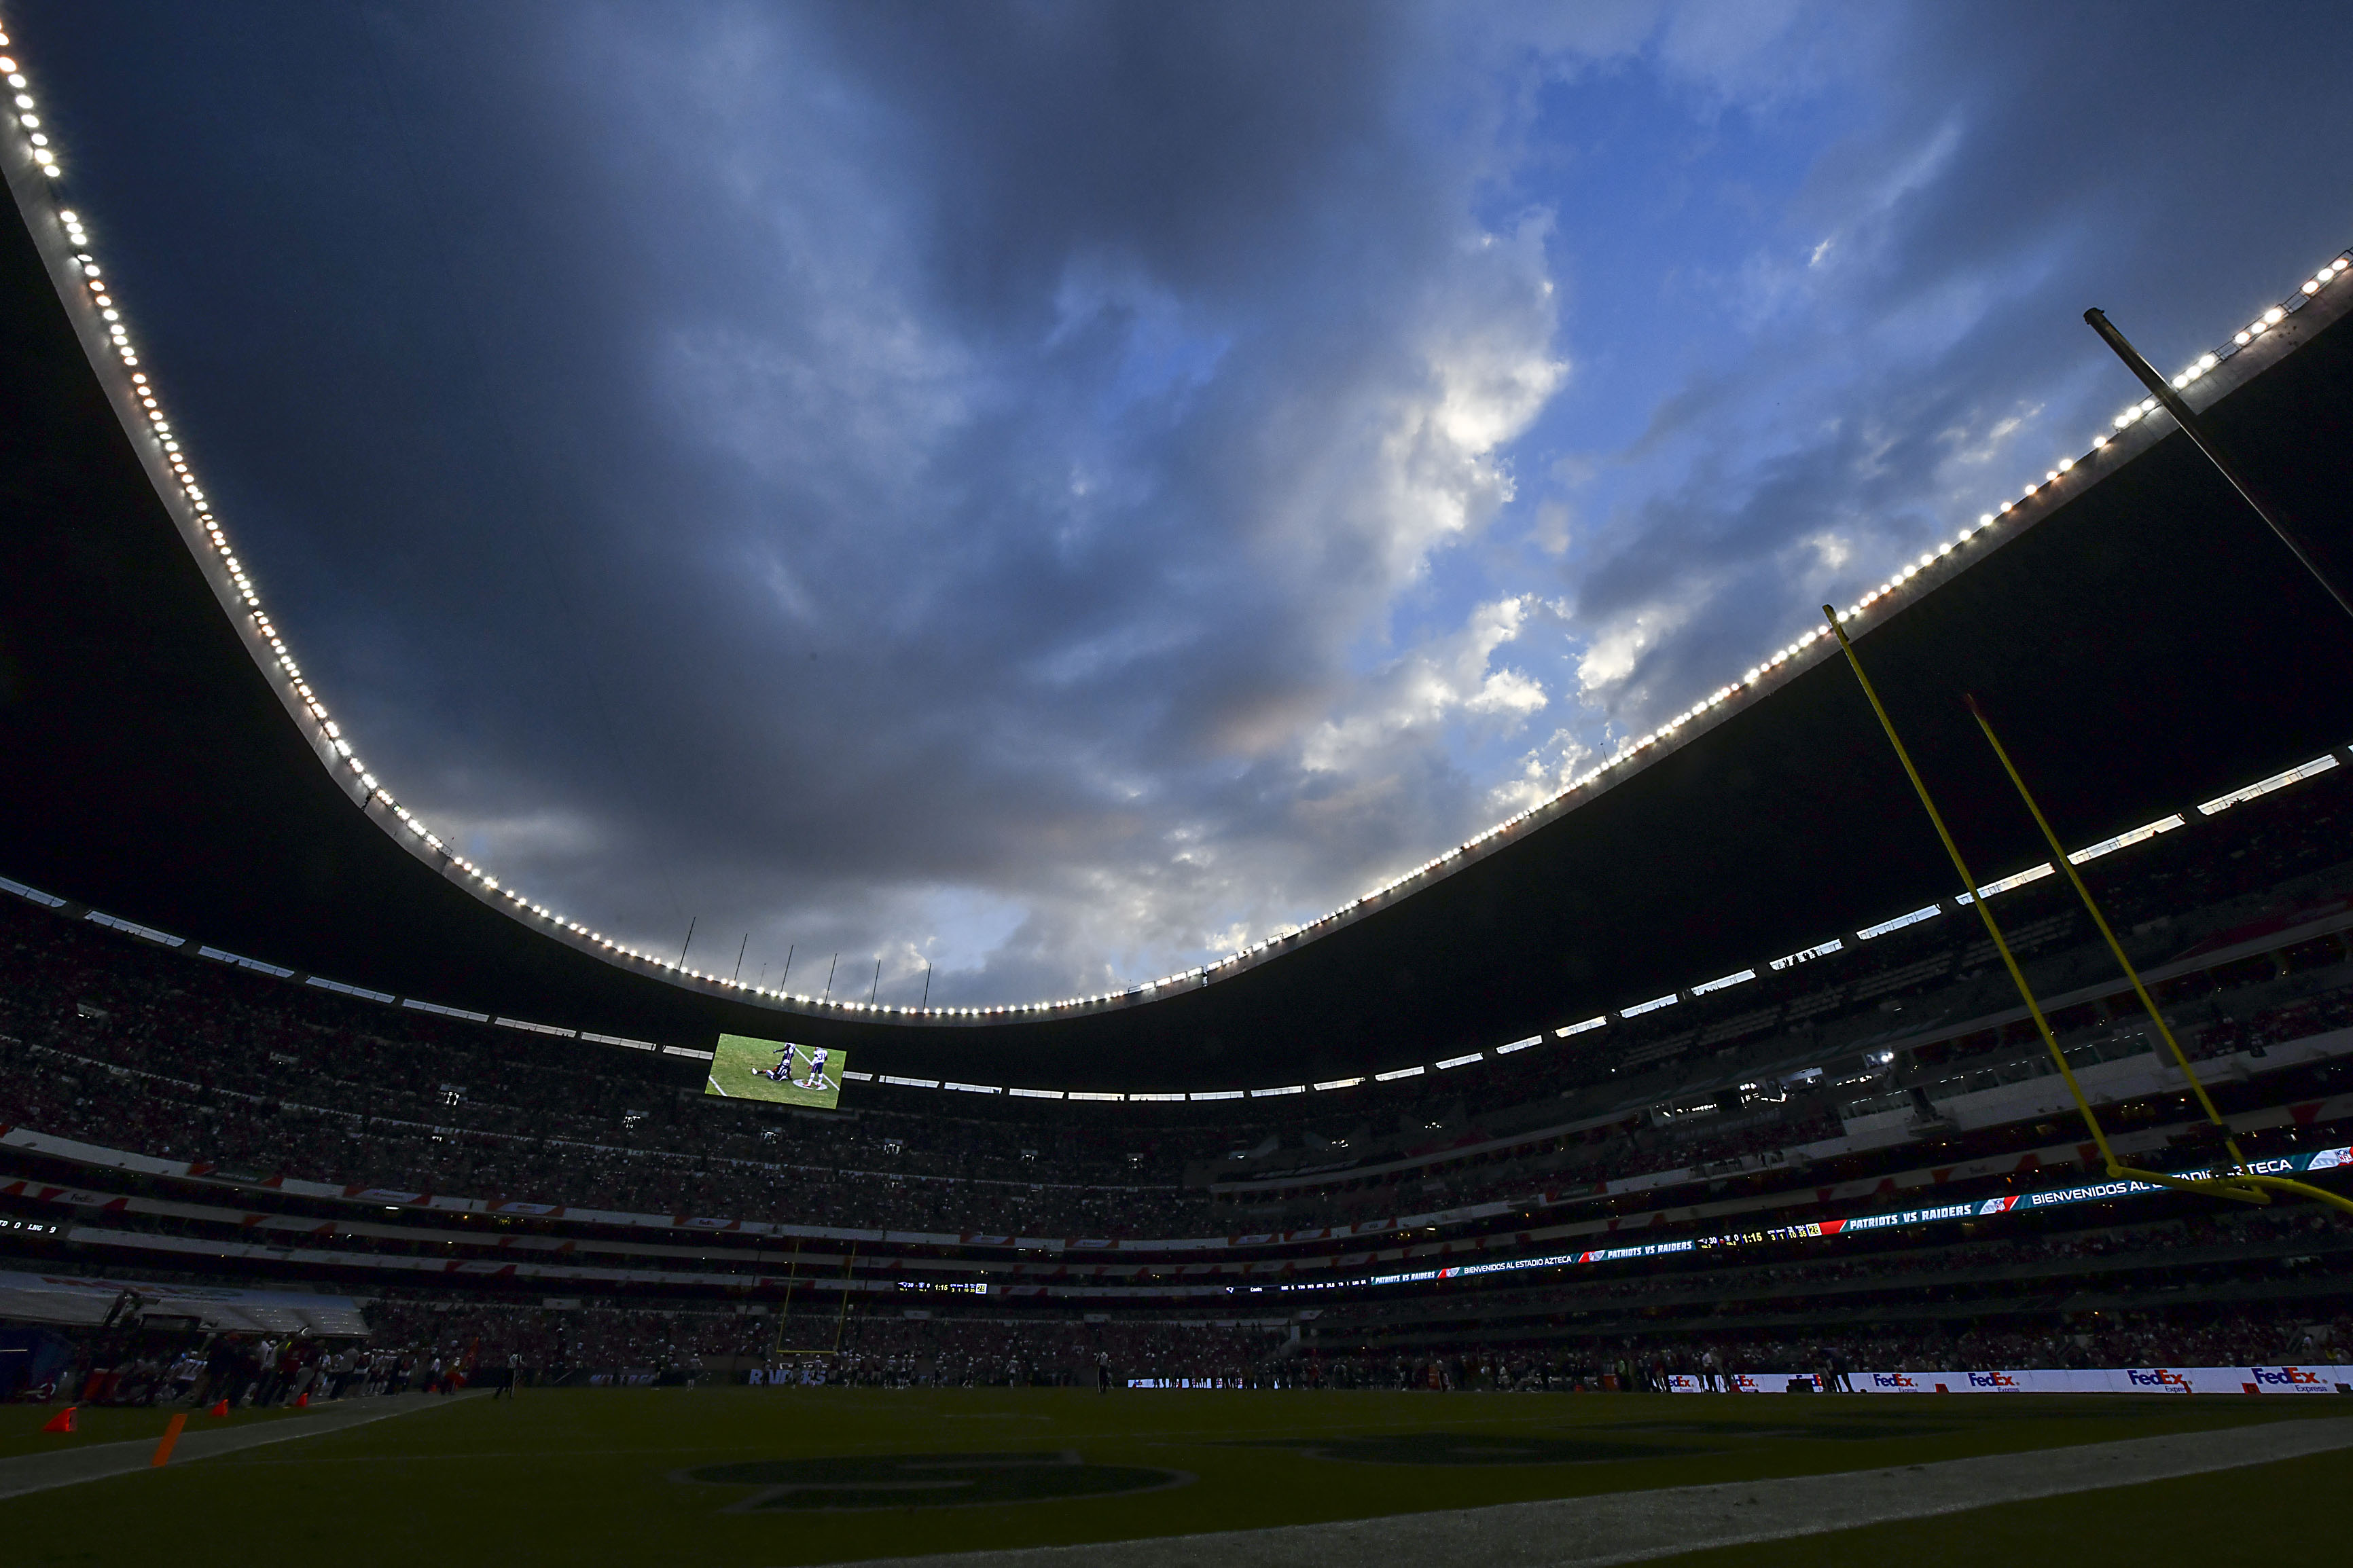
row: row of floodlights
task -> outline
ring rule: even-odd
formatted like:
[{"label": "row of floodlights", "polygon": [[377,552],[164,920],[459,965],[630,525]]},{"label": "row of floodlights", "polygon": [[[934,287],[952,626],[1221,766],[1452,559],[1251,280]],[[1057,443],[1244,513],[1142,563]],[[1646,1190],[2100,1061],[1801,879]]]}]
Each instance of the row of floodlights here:
[{"label": "row of floodlights", "polygon": [[[16,124],[25,133],[31,159],[47,177],[57,178],[62,172],[49,137],[43,126],[36,100],[27,92],[28,81],[13,58],[0,55],[0,78],[11,91]],[[5,32],[0,32],[0,48],[12,47],[12,41]]]},{"label": "row of floodlights", "polygon": [[[1545,1043],[1541,1033],[1506,1045],[1374,1074],[1261,1089],[1182,1092],[1117,1092],[1029,1089],[844,1070],[844,1080],[1013,1098],[1098,1102],[1208,1102],[1268,1099],[1350,1089],[1369,1082],[1398,1081],[1500,1058]],[[199,956],[355,998],[457,1019],[663,1054],[710,1059],[712,1052],[546,1025],[406,998],[288,969],[208,946],[198,946]],[[1850,942],[1867,942],[2055,874],[2052,864],[2045,862],[1964,892],[1949,902],[1936,901],[1767,963],[1767,971],[1779,972],[1848,950]],[[1554,1029],[1554,1038],[1570,1038],[1754,981],[1760,973],[1754,966]],[[2339,767],[2336,754],[2325,754],[2196,805],[2205,818]],[[2188,818],[2177,812],[2068,854],[2070,865],[2082,865],[2185,826]],[[188,940],[93,910],[83,917],[96,923],[167,947],[185,948]],[[0,876],[0,889],[54,909],[67,900]]]},{"label": "row of floodlights", "polygon": [[[1305,925],[1292,925],[1219,960],[1125,988],[1052,1000],[976,1006],[905,1006],[814,997],[716,975],[633,948],[527,898],[448,847],[371,774],[302,673],[231,547],[144,373],[78,213],[61,208],[57,215],[105,332],[130,376],[132,390],[185,502],[246,610],[252,628],[316,728],[317,743],[347,768],[361,787],[362,805],[378,807],[483,892],[593,949],[719,988],[804,1006],[889,1016],[1006,1019],[1040,1016],[1146,998],[1166,990],[1205,984],[1297,939],[1337,924],[1490,844],[1673,737],[1685,727],[1761,684],[1831,634],[1816,626],[1643,737],[1623,741],[1609,760],[1577,776],[1549,799],[1509,816],[1458,846]],[[1858,598],[1841,619],[1858,617],[2010,513],[2020,501],[2003,504]],[[53,178],[61,172],[14,58],[0,55],[0,66],[36,164]],[[2270,309],[2234,337],[2232,347],[2202,355],[2172,384],[2185,389],[2234,352],[2281,323],[2301,298]],[[2353,265],[2341,254],[2301,285],[2301,296],[2311,297]],[[2079,459],[2064,458],[2040,481],[2025,486],[2021,500],[2059,480]],[[2126,409],[2114,420],[2119,431],[2158,409],[2153,397]],[[2092,442],[2092,453],[2108,445],[2105,434]]]},{"label": "row of floodlights", "polygon": [[[879,1075],[878,1081],[899,1086],[1034,1098],[1134,1101],[1220,1100],[1293,1095],[1306,1090],[1331,1091],[1419,1077],[1508,1056],[1543,1043],[1545,1036],[1537,1035],[1485,1051],[1472,1052],[1433,1063],[1321,1082],[1261,1089],[1151,1094],[1084,1093],[998,1087]],[[2045,862],[1981,886],[1949,901],[1938,900],[1767,963],[1767,971],[1780,972],[1848,950],[1850,944],[1870,942],[2056,874],[2054,866]],[[1757,980],[1760,972],[1754,966],[1550,1030],[1554,1037],[1566,1040]],[[2197,805],[2197,813],[2207,817],[2339,766],[2334,754],[2324,755]],[[2185,826],[2187,818],[2177,812],[2068,854],[2069,863],[2079,866]]]},{"label": "row of floodlights", "polygon": [[[1941,900],[1768,962],[1766,968],[1778,973],[1847,950],[1850,940],[1859,943],[1873,941],[2053,875],[2056,868],[2047,861],[1960,894],[1948,903]],[[1552,1030],[1556,1037],[1566,1038],[1604,1027],[1613,1020],[1626,1021],[1752,981],[1759,973],[1752,967]],[[2335,754],[2326,754],[2197,805],[2197,813],[2207,817],[2339,766]],[[2178,812],[2068,854],[2069,864],[2079,866],[2183,826],[2187,819]]]},{"label": "row of floodlights", "polygon": [[[1611,758],[1574,779],[1551,799],[1514,815],[1460,846],[1368,893],[1327,921],[1397,890],[1540,813],[1663,741],[1767,677],[1830,635],[1827,626],[1812,628],[1746,671],[1738,680],[1719,689],[1642,737],[1622,741]],[[1904,566],[1879,586],[1862,595],[1839,618],[1855,618],[1995,523],[2020,504],[2070,472],[2082,458],[2062,458],[2041,480],[2024,485],[2021,498],[1980,515],[1975,526],[1962,528],[1954,539]],[[2301,300],[2272,307],[2234,336],[2232,348],[2242,348],[2282,322]],[[2299,286],[2300,295],[2309,298],[2353,267],[2353,259],[2341,253]],[[2171,382],[2177,389],[2185,389],[2219,365],[2232,350],[2206,353]],[[2157,401],[2150,397],[2115,416],[2115,428],[2121,430],[2158,409]],[[1253,954],[1287,940],[1287,931],[1244,951]],[[2105,448],[2112,438],[2105,433],[2094,438],[2084,458]]]}]

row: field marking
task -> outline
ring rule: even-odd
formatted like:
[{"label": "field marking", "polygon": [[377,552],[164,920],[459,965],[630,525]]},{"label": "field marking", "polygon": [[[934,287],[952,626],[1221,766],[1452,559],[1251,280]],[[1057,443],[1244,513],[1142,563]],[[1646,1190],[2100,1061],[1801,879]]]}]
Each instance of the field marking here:
[{"label": "field marking", "polygon": [[724,1098],[732,1098],[719,1084],[714,1073],[708,1079],[710,1086],[713,1091]]},{"label": "field marking", "polygon": [[671,1445],[644,1447],[556,1450],[543,1447],[520,1450],[456,1450],[407,1454],[379,1454],[250,1460],[245,1467],[290,1467],[337,1464],[385,1465],[414,1462],[470,1463],[491,1459],[557,1459],[657,1455],[731,1454],[744,1452],[744,1443],[697,1446]]},{"label": "field marking", "polygon": [[[481,1391],[452,1396],[421,1394],[395,1395],[324,1406],[314,1415],[219,1430],[189,1432],[175,1447],[170,1468],[253,1447],[313,1436],[324,1436],[386,1418],[453,1405],[459,1400],[484,1397]],[[149,1472],[156,1438],[144,1437],[0,1459],[0,1499],[118,1476]]]},{"label": "field marking", "polygon": [[2353,1417],[2298,1419],[1903,1467],[1666,1489],[1275,1528],[1072,1545],[860,1560],[859,1568],[1352,1568],[1367,1562],[1411,1562],[1419,1568],[1609,1568],[1707,1549],[1792,1538],[2268,1463],[2353,1447]]}]

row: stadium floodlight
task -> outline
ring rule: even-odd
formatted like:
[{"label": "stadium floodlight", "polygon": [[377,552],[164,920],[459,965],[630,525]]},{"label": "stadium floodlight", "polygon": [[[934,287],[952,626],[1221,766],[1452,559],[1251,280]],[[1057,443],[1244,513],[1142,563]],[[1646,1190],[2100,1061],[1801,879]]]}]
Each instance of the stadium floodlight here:
[{"label": "stadium floodlight", "polygon": [[1855,933],[1861,940],[1869,941],[1936,917],[1943,912],[1942,903],[1934,903],[1873,926],[1861,929]]},{"label": "stadium floodlight", "polygon": [[1957,903],[1966,906],[1978,898],[1989,898],[2052,875],[2054,868],[2052,863],[2045,862],[2038,866],[1979,887],[1972,892],[1965,892],[1957,897]]},{"label": "stadium floodlight", "polygon": [[2210,816],[2290,784],[2331,770],[2338,765],[2333,755],[2325,754],[2305,763],[2198,805],[2197,809],[2202,816]]}]

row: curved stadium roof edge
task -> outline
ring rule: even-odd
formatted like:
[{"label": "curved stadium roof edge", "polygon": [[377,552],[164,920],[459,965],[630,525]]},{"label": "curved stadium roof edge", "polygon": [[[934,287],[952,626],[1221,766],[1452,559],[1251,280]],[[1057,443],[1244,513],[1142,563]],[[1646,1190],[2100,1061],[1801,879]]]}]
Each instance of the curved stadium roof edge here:
[{"label": "curved stadium roof edge", "polygon": [[[1416,939],[1433,924],[1454,925],[1465,907],[1486,911],[1472,927],[1496,924],[1498,885],[1514,889],[1503,901],[1506,922],[1522,931],[1555,927],[1576,971],[1575,948],[1616,885],[1616,940],[1642,930],[1673,946],[1672,897],[1662,907],[1657,886],[1592,866],[1567,894],[1517,890],[1546,877],[1528,875],[1529,862],[1563,859],[1561,837],[1621,839],[1620,818],[1658,816],[1657,796],[1687,793],[1684,781],[1695,770],[1728,780],[1755,768],[1736,760],[1755,749],[1760,762],[1778,749],[1775,739],[1755,740],[1759,726],[1805,727],[1780,716],[1837,701],[1822,667],[1831,644],[1823,628],[1783,649],[1580,779],[1558,797],[1511,819],[1322,920],[1213,966],[1101,997],[981,1009],[905,1009],[779,996],[635,954],[524,897],[450,851],[366,769],[347,735],[304,679],[198,482],[122,317],[131,306],[111,296],[102,261],[90,247],[87,216],[72,210],[55,153],[41,160],[19,131],[4,149],[9,181],[26,226],[12,240],[8,283],[21,305],[47,293],[46,331],[20,331],[10,344],[15,426],[28,445],[44,424],[60,429],[62,447],[79,447],[111,469],[104,484],[69,481],[25,497],[29,535],[69,517],[82,524],[101,517],[157,580],[144,586],[172,602],[174,614],[156,618],[190,636],[185,668],[203,671],[213,700],[238,710],[230,732],[268,740],[236,755],[225,735],[201,772],[249,781],[268,773],[282,793],[296,746],[310,754],[301,822],[313,843],[362,827],[381,845],[396,846],[412,871],[392,877],[382,855],[345,848],[336,858],[367,862],[406,917],[377,931],[409,952],[388,953],[331,915],[322,930],[308,906],[337,903],[311,890],[279,901],[303,933],[272,932],[258,904],[270,903],[268,888],[245,889],[217,923],[206,921],[207,899],[174,860],[218,858],[218,848],[174,833],[153,806],[159,781],[128,792],[112,818],[117,825],[141,818],[161,856],[149,856],[144,879],[116,867],[112,889],[84,855],[79,867],[69,834],[47,856],[21,854],[14,843],[0,868],[45,877],[52,885],[260,951],[286,967],[356,976],[346,984],[392,985],[396,971],[432,965],[431,942],[414,942],[427,928],[451,923],[447,898],[427,897],[412,884],[418,869],[529,941],[490,943],[503,951],[448,973],[441,989],[416,988],[453,1010],[500,1015],[568,1002],[575,1028],[618,1016],[662,1037],[708,1036],[719,1027],[776,1028],[777,1013],[795,1014],[795,1032],[866,1053],[863,1059],[945,1078],[1014,1078],[1024,1065],[1040,1071],[1055,1058],[1098,1079],[1128,1056],[1130,1069],[1146,1065],[1170,1083],[1200,1076],[1172,1066],[1163,1047],[1189,1037],[1220,1082],[1236,1081],[1240,1062],[1219,1060],[1230,1050],[1272,1051],[1253,1080],[1326,1081],[1439,1058],[1467,1061],[1491,1050],[1518,1048],[1565,1025],[1709,988],[1707,975],[1730,983],[1743,967],[1767,962],[1778,942],[1715,942],[1710,931],[1687,932],[1685,967],[1670,982],[1660,965],[1612,963],[1603,943],[1591,943],[1585,984],[1561,984],[1561,976],[1517,962],[1526,940],[1496,940],[1486,963],[1466,962],[1460,933],[1429,966],[1431,984],[1470,978],[1480,994],[1455,1004],[1408,1005],[1390,1026],[1341,1039],[1367,1009],[1327,1006],[1335,974],[1374,973],[1359,997],[1419,987],[1429,949]],[[1875,662],[1904,629],[1976,584],[1998,598],[2015,598],[2015,584],[1984,581],[2050,525],[2092,511],[2136,510],[2138,498],[2117,498],[2116,489],[2181,491],[2166,480],[2185,465],[2169,418],[2136,405],[2084,457],[2061,463],[2021,495],[1847,609],[1845,620]],[[2306,351],[2344,312],[2353,279],[2331,288],[2339,262],[2189,370],[2179,383],[2225,426],[2249,390]],[[1865,817],[1833,818],[1815,832],[1793,831],[1820,805],[1789,795],[1763,804],[1768,835],[1814,843],[1816,853],[1851,868],[1874,832],[1903,832],[1903,806],[1865,787],[1884,820],[1863,831]],[[2301,725],[2275,728],[2268,751],[2258,730],[2212,753],[2213,769],[2182,769],[2181,784],[2191,793],[2217,784],[2234,787],[2312,749],[2297,733],[2316,722],[2325,706],[2304,709]],[[54,675],[59,664],[90,668],[121,662],[120,647],[76,655],[78,637],[63,623],[87,620],[90,604],[65,602],[90,574],[64,574],[57,584],[69,591],[26,621],[50,623],[41,648],[12,651]],[[1848,878],[1847,914],[1814,913],[1806,897],[1782,897],[1778,920],[1797,949],[1892,911],[1871,908],[1872,878]],[[2274,609],[2297,598],[2292,561],[2285,579],[2260,552],[2277,549],[2264,538],[2233,541],[2226,553],[2255,600]],[[2193,461],[2181,478],[2201,520],[2188,520],[2192,535],[2230,534],[2232,500]],[[2126,650],[2111,645],[2103,676],[2099,648],[2067,647],[2042,670],[2082,684],[2112,681]],[[114,694],[132,693],[127,708],[111,721],[123,739],[138,733],[142,719],[158,719],[159,692],[140,689],[134,670],[117,669]],[[1721,802],[1694,802],[1683,815],[1680,837],[1734,851]],[[37,789],[11,788],[10,839],[37,825]],[[594,984],[581,984],[576,962],[551,962],[542,949],[558,944],[607,973]],[[1744,869],[1736,852],[1713,879],[1719,896],[1735,896],[1720,874],[1729,870],[1735,884],[1763,868]],[[2343,396],[2342,344],[2316,370]],[[1927,866],[1913,891],[1932,893],[1950,879]],[[1777,901],[1760,887],[1737,890],[1737,901],[1771,908]],[[2176,566],[2203,577],[2190,550],[2165,552]],[[75,727],[54,702],[44,712],[52,731]],[[2062,561],[2039,563],[2029,571],[2080,569],[2061,545]],[[340,946],[354,949],[341,968],[316,961]],[[322,794],[343,807],[332,826],[321,816]],[[2139,824],[2103,819],[2090,826],[2111,835]],[[84,817],[106,796],[101,787],[84,792]],[[241,675],[230,679],[221,655],[240,652]],[[107,726],[95,707],[81,709],[85,728]],[[1071,1045],[1037,1049],[1030,1039],[1064,1036]],[[191,625],[199,605],[212,624],[206,636]],[[301,880],[279,865],[278,891]],[[960,1038],[954,1045],[930,1039],[944,1025]],[[2322,533],[2342,542],[2341,512]],[[175,546],[175,562],[157,560],[158,545]],[[1614,992],[1598,984],[1604,972],[1620,977]],[[1892,763],[1873,767],[1866,757],[1862,774],[1884,774]],[[1103,1056],[1101,1043],[1135,1045]],[[1678,834],[1675,826],[1660,822],[1649,831]],[[1261,1037],[1250,1043],[1229,1037],[1239,1031]],[[1771,771],[1788,775],[1787,758],[1778,758]],[[670,994],[658,1001],[645,994],[649,985]],[[480,920],[457,921],[478,937]],[[2337,731],[2353,731],[2353,713],[2347,713]],[[1566,859],[1588,861],[1593,857],[1572,849]],[[2060,630],[2061,622],[2044,616],[2045,631]],[[1930,626],[1929,642],[1951,634]]]}]

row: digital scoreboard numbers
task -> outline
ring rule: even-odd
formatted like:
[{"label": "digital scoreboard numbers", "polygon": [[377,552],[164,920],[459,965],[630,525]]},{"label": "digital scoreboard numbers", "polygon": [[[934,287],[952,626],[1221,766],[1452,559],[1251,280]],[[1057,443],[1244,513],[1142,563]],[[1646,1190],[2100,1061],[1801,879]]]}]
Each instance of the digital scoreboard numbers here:
[{"label": "digital scoreboard numbers", "polygon": [[723,1034],[717,1038],[704,1093],[722,1097],[827,1109],[837,1107],[848,1056],[841,1049]]}]

